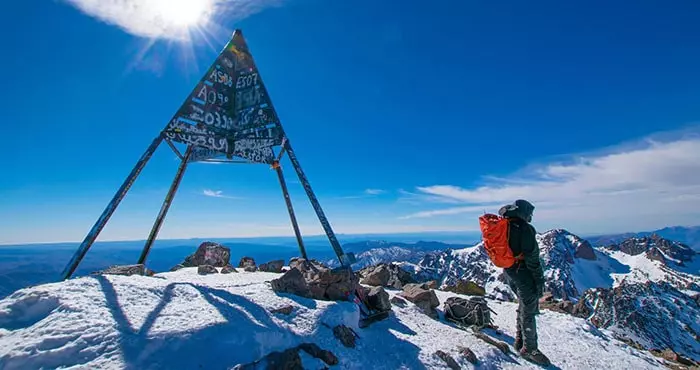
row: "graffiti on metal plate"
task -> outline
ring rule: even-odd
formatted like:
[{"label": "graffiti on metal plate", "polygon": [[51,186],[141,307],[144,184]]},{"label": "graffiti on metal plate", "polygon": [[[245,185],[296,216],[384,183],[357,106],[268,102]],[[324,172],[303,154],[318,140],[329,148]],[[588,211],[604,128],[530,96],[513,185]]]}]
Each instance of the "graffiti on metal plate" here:
[{"label": "graffiti on metal plate", "polygon": [[[256,162],[269,163],[274,154],[272,148],[282,143],[278,132],[279,122],[264,85],[243,37],[240,32],[236,32],[233,37],[204,75],[202,79],[192,91],[164,131],[165,136],[174,141],[195,146],[192,162],[222,156],[237,156]],[[246,139],[270,139],[253,144]]]}]

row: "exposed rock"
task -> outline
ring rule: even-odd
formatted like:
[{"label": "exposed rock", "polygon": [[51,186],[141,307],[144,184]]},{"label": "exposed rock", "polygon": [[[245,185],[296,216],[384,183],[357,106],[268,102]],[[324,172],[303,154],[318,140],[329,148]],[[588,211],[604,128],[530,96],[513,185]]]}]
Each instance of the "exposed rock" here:
[{"label": "exposed rock", "polygon": [[338,364],[338,358],[330,351],[321,349],[319,346],[313,343],[302,343],[296,347],[290,348],[281,352],[274,352],[270,353],[261,359],[252,363],[235,365],[232,370],[304,370],[299,352],[301,350],[316,358],[321,360],[327,365],[332,366]]},{"label": "exposed rock", "polygon": [[243,257],[238,263],[238,267],[243,269],[246,271],[248,271],[244,269],[247,267],[256,267],[257,270],[257,268],[255,265],[255,260],[251,257]]},{"label": "exposed rock", "polygon": [[242,365],[240,364],[233,367],[233,370],[266,370],[273,369],[296,370],[303,370],[302,361],[300,356],[298,347],[296,348],[291,348],[281,352],[274,352],[270,353],[263,358],[253,363]]},{"label": "exposed rock", "polygon": [[495,339],[479,331],[475,331],[474,334],[476,337],[494,346],[500,350],[505,354],[508,355],[510,352],[510,348],[508,344],[504,342]]},{"label": "exposed rock", "polygon": [[252,266],[248,265],[250,266],[246,266],[243,268],[245,272],[255,272],[257,271],[257,267],[256,266]]},{"label": "exposed rock", "polygon": [[653,247],[646,251],[646,254],[647,258],[666,264],[666,260],[665,258],[659,249],[655,247]]},{"label": "exposed rock", "polygon": [[404,307],[407,305],[407,301],[402,298],[399,297],[399,296],[395,296],[390,299],[390,303],[391,303],[400,307]]},{"label": "exposed rock", "polygon": [[170,272],[178,271],[179,270],[186,267],[181,264],[177,264],[179,265],[176,265],[170,269]]},{"label": "exposed rock", "polygon": [[290,305],[286,305],[279,308],[273,309],[269,311],[272,313],[278,313],[286,315],[290,315],[294,308],[294,307]]},{"label": "exposed rock", "polygon": [[321,349],[319,346],[313,343],[302,343],[298,348],[305,351],[305,352],[314,357],[321,360],[328,365],[331,366],[338,364],[338,358],[330,351]]},{"label": "exposed rock", "polygon": [[360,282],[363,284],[374,286],[387,286],[391,273],[388,268],[389,267],[385,264],[375,266],[371,266],[367,268],[360,271],[360,275],[362,278]]},{"label": "exposed rock", "polygon": [[423,285],[419,284],[407,284],[404,288],[400,295],[420,308],[429,316],[436,319],[439,317],[436,309],[439,305],[439,301],[434,291],[432,290],[425,289]]},{"label": "exposed rock", "polygon": [[136,264],[134,265],[118,265],[112,266],[104,270],[98,271],[92,274],[109,275],[120,275],[129,276],[134,275],[149,276],[153,276],[154,272],[148,269],[142,264]]},{"label": "exposed rock", "polygon": [[564,300],[558,301],[553,299],[552,293],[546,293],[545,296],[540,299],[539,303],[541,309],[548,309],[553,311],[562,313],[573,314],[574,308],[574,303],[568,300]]},{"label": "exposed rock", "polygon": [[574,306],[571,313],[576,317],[583,318],[587,318],[591,315],[593,311],[592,309],[585,300],[579,300]]},{"label": "exposed rock", "polygon": [[554,300],[553,294],[550,292],[545,292],[543,296],[539,299],[539,303],[542,304],[548,302],[553,302]]},{"label": "exposed rock", "polygon": [[185,267],[196,267],[202,265],[210,265],[216,267],[223,267],[230,263],[230,249],[220,244],[212,242],[202,242],[194,254],[186,257],[184,262],[181,264]]},{"label": "exposed rock", "polygon": [[477,364],[478,360],[476,356],[470,348],[458,346],[457,348],[460,354],[468,361],[473,364]]},{"label": "exposed rock", "polygon": [[592,247],[589,242],[584,240],[579,245],[575,247],[575,254],[574,252],[575,257],[588,260],[596,260],[597,258],[595,253]]},{"label": "exposed rock", "polygon": [[221,269],[221,273],[223,274],[234,273],[238,273],[238,272],[232,265],[228,264]]},{"label": "exposed rock", "polygon": [[652,354],[670,361],[678,363],[682,365],[691,366],[698,365],[693,361],[688,359],[670,349],[666,349],[662,351],[655,350],[651,350]]},{"label": "exposed rock", "polygon": [[317,264],[314,262],[299,259],[295,266],[280,277],[271,281],[273,291],[290,293],[313,299],[326,300],[345,300],[348,294],[357,290],[360,285],[357,277],[349,268],[341,268],[332,270],[322,265]]},{"label": "exposed rock", "polygon": [[358,273],[362,279],[361,283],[366,285],[390,287],[397,289],[401,289],[404,285],[417,282],[408,271],[403,270],[400,266],[393,264],[379,263],[381,264],[366,267],[359,271]]},{"label": "exposed rock", "polygon": [[389,294],[385,291],[383,287],[372,287],[367,294],[367,300],[369,308],[375,310],[382,312],[391,310],[391,304],[389,300]]},{"label": "exposed rock", "polygon": [[355,348],[356,344],[355,341],[356,337],[354,331],[348,327],[343,325],[339,325],[333,328],[333,333],[336,338],[339,339],[344,346],[350,348]]},{"label": "exposed rock", "polygon": [[284,262],[283,260],[276,260],[263,264],[258,267],[258,270],[264,272],[281,273]]},{"label": "exposed rock", "polygon": [[642,283],[624,283],[612,289],[590,289],[585,292],[572,312],[578,313],[578,309],[590,311],[589,321],[598,328],[607,329],[618,339],[635,342],[646,350],[671,347],[672,351],[697,361],[700,357],[696,351],[697,334],[687,328],[697,327],[697,319],[700,315],[700,307],[688,296],[674,288],[671,284],[664,282],[649,282]]},{"label": "exposed rock", "polygon": [[[669,240],[654,234],[650,236],[639,238],[634,237],[629,238],[618,244],[613,244],[605,247],[611,250],[618,250],[630,255],[638,255],[649,251],[658,261],[658,255],[662,253],[679,262],[688,262],[692,260],[696,253],[688,246],[679,242]],[[655,252],[650,251],[654,248],[659,250]]]},{"label": "exposed rock", "polygon": [[439,288],[439,284],[437,280],[431,280],[427,282],[426,281],[425,285],[427,288],[428,289],[437,289]]},{"label": "exposed rock", "polygon": [[214,266],[210,265],[200,265],[197,270],[198,274],[203,275],[218,273],[218,271]]},{"label": "exposed rock", "polygon": [[271,286],[274,292],[280,292],[289,293],[304,297],[310,297],[311,293],[308,285],[301,271],[297,268],[293,268],[284,274],[279,278],[271,281]]},{"label": "exposed rock", "polygon": [[459,294],[472,295],[483,296],[487,293],[484,288],[471,281],[459,280],[456,285],[452,285],[447,287],[443,289],[444,291],[451,292]]},{"label": "exposed rock", "polygon": [[434,355],[435,355],[444,361],[450,369],[455,370],[460,370],[461,368],[458,363],[454,360],[454,358],[445,352],[440,350],[439,350],[434,353]]}]

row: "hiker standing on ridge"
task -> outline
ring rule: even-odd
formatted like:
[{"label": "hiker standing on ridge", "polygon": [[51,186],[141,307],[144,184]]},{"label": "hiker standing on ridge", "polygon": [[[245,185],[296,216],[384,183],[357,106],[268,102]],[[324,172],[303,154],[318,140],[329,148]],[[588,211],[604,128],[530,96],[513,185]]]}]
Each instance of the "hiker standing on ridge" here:
[{"label": "hiker standing on ridge", "polygon": [[534,207],[528,200],[515,200],[514,204],[503,206],[499,211],[499,215],[509,220],[508,243],[515,259],[515,263],[510,267],[504,269],[508,279],[508,283],[517,296],[519,303],[517,314],[517,327],[514,347],[524,358],[536,363],[547,366],[552,362],[539,350],[535,315],[539,313],[538,303],[539,299],[543,295],[544,283],[543,267],[540,262],[539,247],[535,236],[536,232],[531,224]]}]

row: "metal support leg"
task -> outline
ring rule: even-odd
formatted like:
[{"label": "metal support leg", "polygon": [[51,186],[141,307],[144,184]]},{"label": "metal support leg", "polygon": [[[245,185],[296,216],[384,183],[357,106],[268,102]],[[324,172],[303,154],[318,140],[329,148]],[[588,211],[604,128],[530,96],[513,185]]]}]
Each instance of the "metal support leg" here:
[{"label": "metal support leg", "polygon": [[290,197],[288,191],[281,167],[277,161],[273,164],[273,168],[276,170],[285,200],[291,221],[295,234],[299,247],[302,259],[308,259],[303,242],[303,241]]},{"label": "metal support leg", "polygon": [[163,139],[162,133],[150,145],[130,173],[107,206],[100,217],[96,222],[85,238],[78,249],[62,272],[62,280],[70,278],[85,255],[99,235],[101,231],[112,215],[121,201],[124,197]]},{"label": "metal support leg", "polygon": [[314,193],[306,176],[303,171],[297,158],[292,148],[289,140],[287,139],[284,143],[284,148],[298,176],[301,183],[304,188],[326,234],[329,239],[330,243],[340,262],[344,266],[350,266],[354,261],[354,255],[350,253],[346,255],[343,251],[341,246],[324,213],[319,202]]},{"label": "metal support leg", "polygon": [[188,145],[171,186],[165,198],[159,213],[150,233],[138,262],[138,264],[144,264],[147,257],[166,216],[176,192],[179,186],[187,166],[193,147]]}]

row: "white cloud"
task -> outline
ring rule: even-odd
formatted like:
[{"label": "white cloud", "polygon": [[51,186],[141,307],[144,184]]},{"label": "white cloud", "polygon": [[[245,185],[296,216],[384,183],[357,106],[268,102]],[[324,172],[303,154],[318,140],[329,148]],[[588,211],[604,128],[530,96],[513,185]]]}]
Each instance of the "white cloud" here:
[{"label": "white cloud", "polygon": [[380,195],[386,193],[386,191],[381,189],[366,189],[364,193],[368,195]]},{"label": "white cloud", "polygon": [[94,17],[106,23],[117,26],[134,35],[149,38],[161,38],[178,39],[187,38],[187,26],[192,22],[196,22],[201,28],[201,23],[205,23],[211,17],[224,14],[228,23],[243,19],[268,7],[280,4],[282,0],[133,0],[64,0],[86,14]]},{"label": "white cloud", "polygon": [[219,190],[204,189],[202,193],[202,194],[206,196],[219,198],[234,199],[242,199],[239,197],[229,196],[223,194],[223,191]]},{"label": "white cloud", "polygon": [[486,208],[488,212],[495,212],[499,205],[509,203],[519,198],[530,200],[536,207],[535,220],[548,226],[581,229],[587,232],[634,230],[677,224],[688,225],[700,223],[700,138],[696,136],[687,136],[676,140],[661,142],[648,139],[632,147],[618,147],[594,154],[577,156],[566,162],[554,162],[530,168],[520,174],[503,178],[488,177],[484,185],[468,188],[451,185],[438,185],[418,187],[417,193],[441,202],[459,202],[460,206],[418,212],[401,218],[430,217],[463,214],[471,219]]}]

